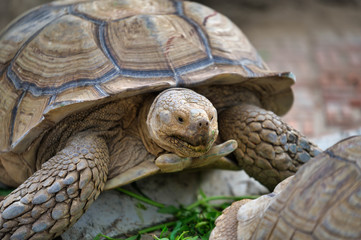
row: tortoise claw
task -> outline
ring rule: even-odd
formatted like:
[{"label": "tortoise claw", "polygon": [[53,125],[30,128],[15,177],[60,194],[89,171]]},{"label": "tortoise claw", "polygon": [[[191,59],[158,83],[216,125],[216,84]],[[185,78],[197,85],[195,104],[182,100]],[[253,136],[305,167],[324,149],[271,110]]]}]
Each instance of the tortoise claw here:
[{"label": "tortoise claw", "polygon": [[[174,172],[181,171],[185,169],[209,167],[213,165],[218,166],[228,165],[232,165],[229,160],[223,158],[235,150],[238,146],[236,140],[229,140],[221,144],[213,146],[205,155],[199,157],[193,158],[182,158],[175,154],[164,154],[160,156],[156,159],[155,164],[160,168],[162,172]],[[225,166],[224,168],[230,169],[230,167]],[[231,169],[235,169],[232,166]]]}]

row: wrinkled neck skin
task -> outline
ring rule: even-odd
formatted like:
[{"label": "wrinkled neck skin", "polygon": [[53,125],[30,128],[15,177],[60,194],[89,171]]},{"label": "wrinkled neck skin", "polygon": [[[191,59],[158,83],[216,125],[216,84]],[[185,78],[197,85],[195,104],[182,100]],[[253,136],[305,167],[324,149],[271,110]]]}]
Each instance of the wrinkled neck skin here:
[{"label": "wrinkled neck skin", "polygon": [[147,124],[147,119],[149,111],[153,102],[155,98],[155,96],[150,96],[145,100],[143,105],[140,110],[138,119],[139,121],[139,131],[142,141],[148,152],[155,156],[159,156],[162,153],[166,152],[166,150],[157,145],[153,140],[150,135]]},{"label": "wrinkled neck skin", "polygon": [[197,157],[203,155],[210,149],[218,135],[217,111],[209,100],[203,96],[189,89],[173,88],[161,92],[154,100],[148,99],[142,108],[139,115],[142,140],[148,151],[157,156],[164,151],[174,153],[181,157]]}]

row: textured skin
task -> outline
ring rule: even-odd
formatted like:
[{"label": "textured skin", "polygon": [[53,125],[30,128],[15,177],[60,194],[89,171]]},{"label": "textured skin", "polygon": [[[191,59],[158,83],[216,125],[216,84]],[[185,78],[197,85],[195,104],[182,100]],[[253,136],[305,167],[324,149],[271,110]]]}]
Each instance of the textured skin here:
[{"label": "textured skin", "polygon": [[1,213],[0,216],[0,235],[1,239],[50,239],[59,235],[78,220],[84,212],[98,196],[104,187],[107,178],[109,155],[107,146],[103,138],[89,132],[83,132],[72,138],[68,142],[65,148],[59,152],[53,157],[43,164],[42,169],[36,172],[21,185],[9,195],[0,204]]},{"label": "textured skin", "polygon": [[242,104],[230,108],[222,112],[219,117],[220,135],[223,140],[236,139],[238,143],[238,148],[234,153],[239,165],[251,176],[258,180],[269,189],[272,191],[277,184],[286,178],[294,174],[302,164],[306,163],[309,159],[317,155],[321,150],[316,146],[310,142],[296,130],[285,123],[279,117],[273,113],[252,105]]},{"label": "textured skin", "polygon": [[227,236],[237,236],[237,240],[262,239],[335,239],[340,240],[361,239],[361,209],[360,205],[361,199],[361,136],[357,136],[342,141],[317,156],[301,167],[294,176],[283,181],[276,187],[275,192],[252,201],[235,203],[232,211],[237,212],[238,227],[227,228],[223,226],[234,226],[235,214],[227,211],[216,220],[216,227],[213,231],[210,240],[225,240]]}]

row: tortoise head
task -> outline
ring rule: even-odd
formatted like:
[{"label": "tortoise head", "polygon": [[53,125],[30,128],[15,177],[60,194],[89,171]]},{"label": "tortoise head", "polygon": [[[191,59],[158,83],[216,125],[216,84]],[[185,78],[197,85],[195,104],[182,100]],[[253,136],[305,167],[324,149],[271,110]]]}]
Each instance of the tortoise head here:
[{"label": "tortoise head", "polygon": [[182,157],[197,157],[202,155],[210,149],[216,139],[218,134],[217,111],[209,100],[203,96],[189,89],[177,88],[172,88],[161,92],[155,99],[150,108],[147,119],[147,127],[151,138],[157,145],[166,150],[174,153]]}]

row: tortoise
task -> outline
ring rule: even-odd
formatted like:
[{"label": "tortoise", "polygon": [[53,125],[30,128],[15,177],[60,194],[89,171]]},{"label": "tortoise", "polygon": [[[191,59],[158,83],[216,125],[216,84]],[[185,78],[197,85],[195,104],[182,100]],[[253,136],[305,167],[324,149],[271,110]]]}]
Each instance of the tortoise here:
[{"label": "tortoise", "polygon": [[225,16],[205,6],[194,2],[171,0],[62,0],[40,6],[22,15],[7,26],[0,35],[0,182],[17,188],[0,203],[0,237],[4,239],[50,239],[59,235],[76,222],[102,191],[120,186],[157,173],[203,168],[244,169],[270,189],[283,179],[293,174],[301,165],[320,152],[319,148],[281,120],[279,116],[287,112],[294,101],[291,86],[296,80],[290,72],[279,73],[270,71],[244,34]]},{"label": "tortoise", "polygon": [[216,228],[211,232],[210,240],[283,239],[361,239],[361,209],[360,205],[361,191],[361,136],[359,135],[341,141],[317,156],[301,167],[296,174],[282,181],[275,189],[273,193],[260,197],[255,200],[244,200],[234,203],[224,211],[222,215],[216,220]]}]

